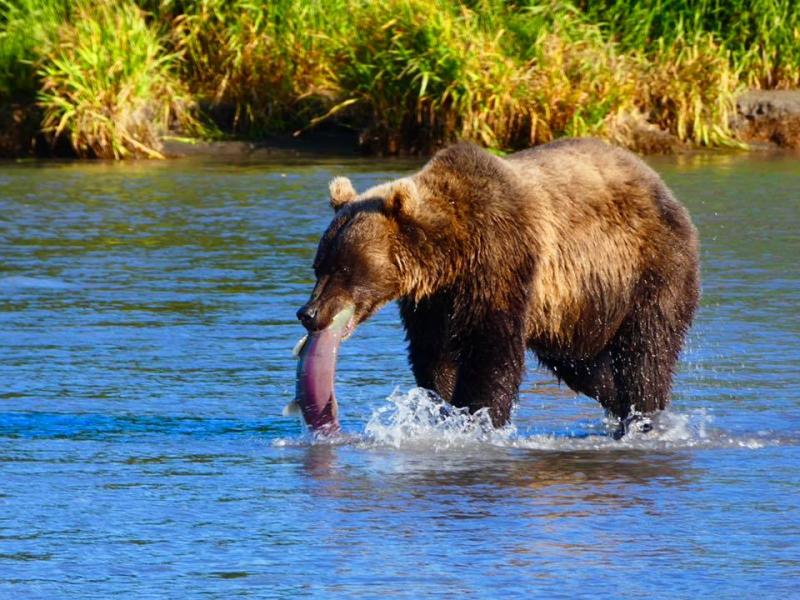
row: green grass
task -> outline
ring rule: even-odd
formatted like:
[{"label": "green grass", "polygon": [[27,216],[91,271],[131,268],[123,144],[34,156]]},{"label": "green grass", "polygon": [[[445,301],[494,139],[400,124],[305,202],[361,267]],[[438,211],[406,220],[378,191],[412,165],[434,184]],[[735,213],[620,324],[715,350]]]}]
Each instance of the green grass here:
[{"label": "green grass", "polygon": [[578,4],[589,18],[598,23],[618,44],[623,51],[657,51],[659,40],[666,45],[679,44],[699,36],[710,36],[730,53],[730,60],[735,69],[742,72],[746,85],[759,88],[796,87],[800,82],[800,6],[796,0],[582,0]]},{"label": "green grass", "polygon": [[161,157],[159,136],[167,131],[171,122],[191,126],[193,122],[187,111],[191,99],[177,74],[178,53],[166,51],[159,31],[147,25],[144,12],[132,2],[107,0],[95,1],[82,0],[72,5],[74,19],[60,26],[52,48],[41,57],[37,73],[42,84],[38,102],[44,109],[43,129],[57,136],[68,133],[78,155],[105,158],[133,156]]},{"label": "green grass", "polygon": [[30,102],[36,97],[45,110],[44,129],[69,137],[80,154],[100,156],[158,155],[158,138],[170,129],[201,132],[198,120],[209,114],[223,130],[250,137],[307,130],[328,119],[360,130],[366,148],[381,152],[425,152],[456,139],[469,139],[495,150],[512,150],[568,135],[596,135],[632,146],[631,122],[660,129],[689,144],[704,146],[737,145],[728,125],[737,92],[745,88],[792,88],[800,85],[800,5],[793,0],[532,0],[279,0],[0,0],[0,102]]},{"label": "green grass", "polygon": [[331,87],[332,35],[339,35],[337,27],[345,27],[349,33],[354,32],[351,22],[340,20],[347,13],[348,3],[340,0],[318,1],[280,0],[269,2],[254,0],[189,0],[183,4],[183,12],[171,13],[177,48],[185,50],[184,77],[196,97],[206,104],[231,106],[234,112],[229,128],[234,132],[253,135],[288,131],[301,127],[332,103],[339,91]]},{"label": "green grass", "polygon": [[70,0],[0,0],[0,102],[30,102],[34,100],[40,87],[40,83],[37,78],[35,63],[48,50],[57,34],[59,27],[68,16]]},{"label": "green grass", "polygon": [[369,124],[368,137],[377,148],[395,151],[399,149],[424,150],[455,138],[473,139],[489,147],[507,147],[531,116],[525,100],[530,93],[527,67],[517,63],[503,52],[503,34],[484,28],[478,14],[444,1],[393,0],[366,4],[358,15],[360,33],[349,39],[337,39],[332,79],[336,88],[343,91],[341,105],[355,103]]}]

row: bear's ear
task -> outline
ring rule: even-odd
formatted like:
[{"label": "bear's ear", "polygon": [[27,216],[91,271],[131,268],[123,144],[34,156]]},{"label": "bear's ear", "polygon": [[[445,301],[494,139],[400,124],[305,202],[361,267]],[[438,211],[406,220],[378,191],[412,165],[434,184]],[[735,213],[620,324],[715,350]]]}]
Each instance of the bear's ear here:
[{"label": "bear's ear", "polygon": [[387,215],[398,217],[412,217],[417,213],[420,203],[419,192],[416,184],[414,180],[410,178],[405,178],[397,181],[392,185],[384,201],[384,210]]},{"label": "bear's ear", "polygon": [[358,196],[349,179],[345,177],[335,177],[329,185],[330,195],[330,205],[336,212],[346,204],[354,200]]}]

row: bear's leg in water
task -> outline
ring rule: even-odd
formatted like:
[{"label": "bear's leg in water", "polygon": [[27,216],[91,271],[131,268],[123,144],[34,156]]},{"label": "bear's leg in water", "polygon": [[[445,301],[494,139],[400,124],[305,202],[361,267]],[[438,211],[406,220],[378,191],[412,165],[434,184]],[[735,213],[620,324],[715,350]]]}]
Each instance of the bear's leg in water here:
[{"label": "bear's leg in water", "polygon": [[525,370],[525,348],[522,325],[505,312],[484,317],[480,327],[457,339],[458,355],[458,368],[452,400],[453,406],[469,408],[471,414],[487,407],[494,426],[503,427],[509,422],[512,409],[519,396],[519,390]]},{"label": "bear's leg in water", "polygon": [[448,306],[444,298],[434,296],[417,302],[405,299],[399,301],[401,317],[405,326],[409,360],[416,382],[418,386],[435,392],[445,401],[451,402],[457,371],[457,364],[450,346],[448,322]]},{"label": "bear's leg in water", "polygon": [[570,389],[594,399],[598,400],[605,409],[610,410],[616,397],[616,389],[612,367],[610,352],[604,351],[594,359],[588,360],[566,359],[560,360],[538,356],[540,363],[552,371],[558,379],[564,382]]},{"label": "bear's leg in water", "polygon": [[670,400],[672,380],[680,352],[699,299],[699,290],[696,267],[689,263],[675,270],[684,272],[681,278],[676,272],[661,285],[654,284],[657,278],[650,277],[651,287],[647,292],[642,294],[637,305],[622,325],[609,346],[616,391],[616,396],[611,406],[607,407],[617,418],[626,419],[633,410],[646,414],[665,409]]},{"label": "bear's leg in water", "polygon": [[632,411],[646,414],[665,409],[669,402],[672,378],[683,338],[682,333],[670,331],[656,309],[652,306],[637,310],[622,326],[612,342],[610,348],[612,368],[615,384],[615,396],[610,405],[606,407],[613,415],[621,419],[627,419]]}]

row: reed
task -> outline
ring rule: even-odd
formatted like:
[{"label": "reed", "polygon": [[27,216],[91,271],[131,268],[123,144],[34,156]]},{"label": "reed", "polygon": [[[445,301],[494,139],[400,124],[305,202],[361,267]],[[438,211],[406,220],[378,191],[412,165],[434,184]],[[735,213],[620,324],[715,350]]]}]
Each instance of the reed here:
[{"label": "reed", "polygon": [[530,94],[527,64],[516,64],[503,50],[503,31],[486,31],[476,13],[451,2],[424,2],[420,0],[393,0],[385,2],[350,3],[357,16],[359,36],[334,39],[336,68],[330,74],[343,99],[331,112],[353,104],[369,126],[364,138],[373,149],[395,152],[402,149],[424,151],[455,138],[473,140],[489,147],[505,147],[512,145],[520,129],[530,122],[531,115],[525,99]]},{"label": "reed", "polygon": [[731,64],[729,55],[711,35],[697,33],[691,41],[680,39],[668,44],[663,38],[659,40],[657,57],[651,62],[646,62],[642,80],[640,105],[646,110],[649,122],[676,135],[679,139],[691,141],[700,146],[734,146],[739,145],[732,135],[729,125],[730,119],[735,113],[735,97],[741,86],[739,82],[739,73]]},{"label": "reed", "polygon": [[78,155],[105,158],[120,158],[128,156],[160,157],[160,136],[173,123],[182,126],[191,126],[195,123],[186,110],[192,101],[175,71],[180,54],[165,52],[164,43],[158,31],[148,26],[143,11],[131,2],[97,1],[80,0],[72,5],[73,18],[60,26],[53,46],[40,60],[38,71],[42,84],[39,101],[44,110],[43,130],[57,136],[67,132]]},{"label": "reed", "polygon": [[577,5],[589,19],[600,24],[601,28],[624,50],[656,54],[662,45],[668,47],[705,36],[713,39],[721,54],[728,53],[733,68],[742,74],[743,81],[748,87],[767,88],[786,88],[800,86],[800,3],[790,0],[580,0]]},{"label": "reed", "polygon": [[80,154],[101,156],[158,155],[158,136],[174,126],[209,135],[199,124],[206,114],[225,131],[250,137],[304,131],[328,119],[361,130],[364,147],[376,152],[426,152],[455,139],[468,139],[497,150],[517,149],[567,135],[597,135],[637,148],[629,126],[636,124],[668,133],[689,145],[714,146],[738,144],[728,126],[736,94],[745,87],[788,88],[800,86],[800,5],[792,0],[518,0],[514,4],[499,0],[69,0],[0,0],[0,103],[38,97],[45,110],[45,129],[69,136]]},{"label": "reed", "polygon": [[184,76],[193,93],[205,106],[231,108],[233,113],[227,120],[227,128],[234,132],[252,135],[287,131],[304,125],[328,106],[339,91],[331,87],[331,50],[329,32],[340,26],[353,30],[355,23],[350,22],[346,3],[340,0],[320,1],[279,0],[268,2],[245,0],[190,0],[184,4],[183,11],[174,18],[177,49],[185,52]]}]

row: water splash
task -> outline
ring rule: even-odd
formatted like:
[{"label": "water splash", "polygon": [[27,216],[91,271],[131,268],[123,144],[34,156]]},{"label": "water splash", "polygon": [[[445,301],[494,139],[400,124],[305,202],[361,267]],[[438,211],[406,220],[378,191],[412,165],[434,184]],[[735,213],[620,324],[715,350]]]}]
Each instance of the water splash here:
[{"label": "water splash", "polygon": [[422,388],[413,388],[404,394],[398,388],[388,397],[389,405],[377,409],[372,415],[364,430],[366,438],[374,443],[397,448],[410,447],[418,448],[425,447],[435,450],[440,450],[481,445],[510,446],[517,433],[513,425],[498,429],[494,427],[487,409],[483,409],[472,415],[467,410],[450,406]]},{"label": "water splash", "polygon": [[388,404],[375,410],[364,429],[361,446],[386,446],[396,448],[429,449],[435,451],[483,447],[495,447],[555,451],[614,450],[668,450],[717,447],[738,447],[754,449],[780,442],[758,435],[747,437],[735,437],[713,427],[713,417],[704,410],[685,413],[665,411],[652,418],[653,430],[647,432],[631,431],[619,440],[612,438],[618,424],[613,418],[577,424],[574,429],[544,433],[520,431],[513,424],[500,429],[494,428],[486,409],[471,416],[466,409],[452,408],[422,388],[413,388],[405,393],[398,390],[388,397]]},{"label": "water splash", "polygon": [[619,423],[613,418],[579,421],[563,429],[549,428],[545,431],[520,428],[513,423],[499,429],[494,427],[486,409],[470,414],[468,410],[453,407],[423,388],[412,388],[406,392],[396,389],[387,399],[387,403],[372,411],[367,423],[359,433],[343,431],[331,436],[317,435],[306,430],[300,437],[282,437],[270,440],[273,446],[286,447],[327,445],[332,446],[355,445],[363,449],[391,448],[418,451],[445,452],[456,450],[485,452],[492,449],[510,449],[557,452],[610,451],[668,451],[711,448],[734,448],[757,449],[769,446],[799,445],[800,440],[790,437],[781,437],[770,431],[732,433],[714,426],[714,418],[705,408],[684,413],[668,410],[651,417],[652,430],[644,432],[633,429],[620,439],[613,437]]}]

